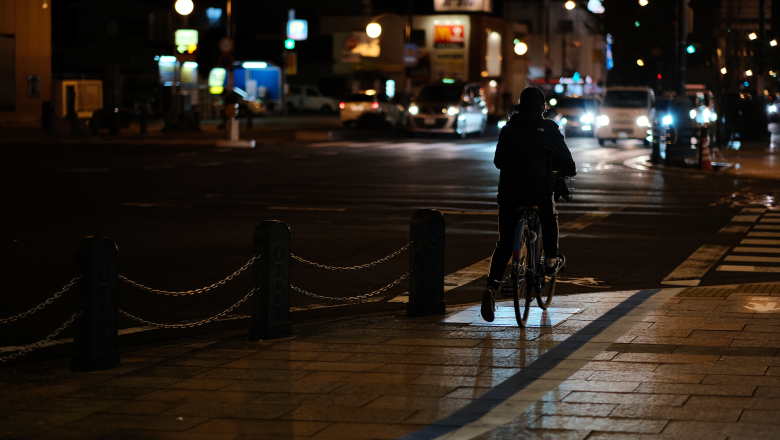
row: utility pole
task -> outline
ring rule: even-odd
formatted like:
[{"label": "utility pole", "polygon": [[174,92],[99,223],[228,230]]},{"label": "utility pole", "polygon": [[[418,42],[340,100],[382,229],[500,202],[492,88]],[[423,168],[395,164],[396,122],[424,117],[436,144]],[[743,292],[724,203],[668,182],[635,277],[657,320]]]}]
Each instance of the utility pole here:
[{"label": "utility pole", "polygon": [[687,25],[688,17],[687,19],[688,0],[678,0],[678,49],[677,47],[678,62],[676,92],[678,97],[685,97],[686,89],[686,72],[687,38],[688,32]]},{"label": "utility pole", "polygon": [[757,97],[763,97],[765,66],[765,57],[766,35],[765,29],[766,27],[766,0],[759,0],[759,19],[758,46],[758,58],[756,79]]}]

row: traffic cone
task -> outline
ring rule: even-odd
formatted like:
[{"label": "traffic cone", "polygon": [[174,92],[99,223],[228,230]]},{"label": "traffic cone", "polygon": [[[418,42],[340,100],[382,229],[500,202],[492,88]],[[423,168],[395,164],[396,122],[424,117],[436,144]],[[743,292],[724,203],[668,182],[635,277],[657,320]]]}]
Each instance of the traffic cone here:
[{"label": "traffic cone", "polygon": [[711,157],[710,154],[709,149],[707,145],[707,137],[702,135],[701,144],[702,142],[701,153],[702,156],[701,161],[701,170],[711,171],[713,170]]}]

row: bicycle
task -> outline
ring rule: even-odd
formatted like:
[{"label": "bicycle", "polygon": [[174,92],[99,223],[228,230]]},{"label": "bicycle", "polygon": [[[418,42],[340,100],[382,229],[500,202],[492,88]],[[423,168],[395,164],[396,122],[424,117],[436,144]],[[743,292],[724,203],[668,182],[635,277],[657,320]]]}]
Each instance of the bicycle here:
[{"label": "bicycle", "polygon": [[[516,209],[523,212],[515,230],[512,260],[509,278],[510,285],[502,285],[501,292],[502,297],[512,297],[517,322],[520,327],[525,327],[529,316],[531,303],[535,297],[540,308],[545,311],[550,305],[554,294],[558,272],[565,269],[565,258],[561,255],[555,255],[562,260],[559,269],[555,274],[545,275],[545,260],[542,229],[538,212],[538,206],[521,206]],[[559,183],[563,179],[558,171],[553,171],[555,179]],[[567,194],[562,197],[567,201],[571,201],[571,195]]]}]

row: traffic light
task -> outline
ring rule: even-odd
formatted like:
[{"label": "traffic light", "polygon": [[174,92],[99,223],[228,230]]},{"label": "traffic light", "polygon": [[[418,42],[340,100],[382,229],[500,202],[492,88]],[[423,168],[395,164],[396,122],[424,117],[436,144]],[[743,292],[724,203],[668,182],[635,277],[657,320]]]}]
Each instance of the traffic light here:
[{"label": "traffic light", "polygon": [[695,47],[693,45],[689,45],[686,50],[688,52],[686,53],[692,54],[696,51]]},{"label": "traffic light", "polygon": [[295,40],[291,39],[286,39],[284,43],[285,48],[289,50],[291,50],[295,48]]}]

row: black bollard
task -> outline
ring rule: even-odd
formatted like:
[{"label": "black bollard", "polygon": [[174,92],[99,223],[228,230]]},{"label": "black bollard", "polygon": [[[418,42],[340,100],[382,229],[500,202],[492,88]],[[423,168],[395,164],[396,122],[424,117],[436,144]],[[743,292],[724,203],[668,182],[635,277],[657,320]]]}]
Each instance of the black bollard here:
[{"label": "black bollard", "polygon": [[118,108],[115,108],[110,111],[109,124],[109,133],[112,135],[116,135],[120,134],[120,117]]},{"label": "black bollard", "polygon": [[98,111],[94,111],[93,114],[92,118],[90,123],[93,135],[96,136],[100,134],[100,112]]},{"label": "black bollard", "polygon": [[74,343],[74,352],[70,368],[75,371],[95,371],[114,367],[120,364],[120,356],[117,346],[117,269],[118,251],[113,241],[107,238],[93,237],[85,237],[78,245],[75,262],[77,275],[80,275],[76,297],[75,308],[82,313],[76,320]]},{"label": "black bollard", "polygon": [[250,333],[250,338],[254,340],[268,340],[291,336],[291,324],[289,320],[290,300],[289,295],[290,243],[290,229],[284,222],[271,220],[259,223],[254,231],[253,248],[255,254],[261,257],[253,262],[253,283],[255,290],[252,301],[252,313]]},{"label": "black bollard", "polygon": [[438,211],[429,209],[420,209],[412,216],[410,235],[411,240],[410,255],[409,301],[407,307],[407,314],[412,317],[419,316],[441,315],[445,314],[444,285],[444,275],[445,223],[443,215]]},{"label": "black bollard", "polygon": [[146,106],[142,106],[140,110],[140,119],[139,126],[140,124],[139,133],[142,134],[146,134],[147,132],[147,111]]}]

